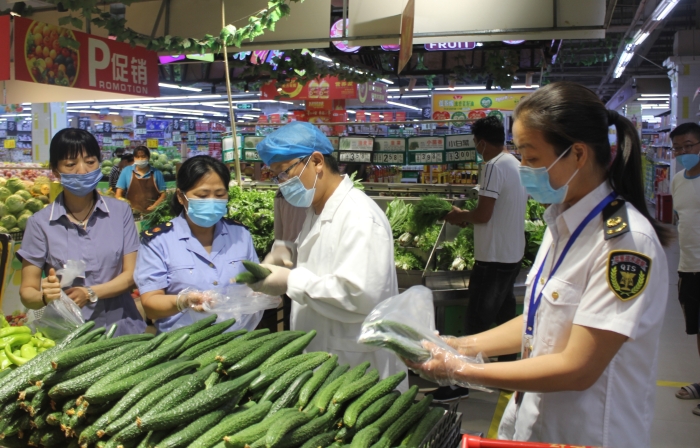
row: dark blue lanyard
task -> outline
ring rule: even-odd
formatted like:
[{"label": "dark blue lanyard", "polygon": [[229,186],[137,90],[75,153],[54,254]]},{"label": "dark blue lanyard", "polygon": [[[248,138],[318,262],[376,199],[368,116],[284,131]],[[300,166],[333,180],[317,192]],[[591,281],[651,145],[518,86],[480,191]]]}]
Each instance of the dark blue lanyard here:
[{"label": "dark blue lanyard", "polygon": [[[583,230],[591,220],[600,214],[605,207],[609,204],[617,197],[617,193],[613,192],[602,201],[589,213],[572,234],[564,248],[560,256],[549,275],[547,282],[553,277],[570,249]],[[546,283],[543,286],[535,301],[535,294],[545,265],[549,254],[549,249],[539,268],[531,288],[531,296],[529,305],[526,332],[526,335],[532,336],[534,332],[534,323],[536,314],[541,302]]]}]

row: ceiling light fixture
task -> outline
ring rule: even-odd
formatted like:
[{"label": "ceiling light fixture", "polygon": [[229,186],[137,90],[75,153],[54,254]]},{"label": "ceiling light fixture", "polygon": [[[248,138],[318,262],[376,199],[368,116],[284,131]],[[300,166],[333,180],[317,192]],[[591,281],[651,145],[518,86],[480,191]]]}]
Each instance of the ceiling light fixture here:
[{"label": "ceiling light fixture", "polygon": [[660,21],[665,19],[679,2],[679,0],[664,0],[658,5],[652,14],[652,21]]},{"label": "ceiling light fixture", "polygon": [[394,83],[393,81],[383,78],[381,79],[377,80],[379,81],[387,84],[393,85]]},{"label": "ceiling light fixture", "polygon": [[193,87],[183,86],[176,85],[163,83],[159,83],[159,87],[169,88],[176,89],[191,91],[197,92],[201,92],[202,90],[203,89]]},{"label": "ceiling light fixture", "polygon": [[390,104],[395,106],[402,107],[413,110],[421,111],[422,109],[418,107],[413,106],[401,103],[394,102],[390,101],[387,101],[387,104]]}]

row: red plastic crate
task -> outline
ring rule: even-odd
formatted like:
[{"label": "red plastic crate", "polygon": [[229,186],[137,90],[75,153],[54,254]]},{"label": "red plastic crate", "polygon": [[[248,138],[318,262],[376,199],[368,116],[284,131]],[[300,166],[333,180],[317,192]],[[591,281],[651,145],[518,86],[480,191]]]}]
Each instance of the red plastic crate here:
[{"label": "red plastic crate", "polygon": [[570,445],[550,443],[526,442],[501,440],[487,439],[472,435],[465,434],[462,438],[461,448],[596,448],[596,447],[576,445]]}]

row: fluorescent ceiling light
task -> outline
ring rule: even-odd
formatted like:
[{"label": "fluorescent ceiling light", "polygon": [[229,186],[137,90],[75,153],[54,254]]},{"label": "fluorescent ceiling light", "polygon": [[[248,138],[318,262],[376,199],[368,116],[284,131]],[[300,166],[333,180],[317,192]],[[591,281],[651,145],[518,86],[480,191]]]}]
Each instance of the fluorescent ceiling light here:
[{"label": "fluorescent ceiling light", "polygon": [[389,104],[394,105],[400,107],[408,108],[409,109],[421,111],[422,110],[421,108],[405,104],[389,101],[386,102]]},{"label": "fluorescent ceiling light", "polygon": [[679,2],[679,0],[664,0],[658,5],[652,14],[652,21],[659,21],[664,20]]},{"label": "fluorescent ceiling light", "polygon": [[511,88],[518,89],[526,89],[533,88],[535,89],[540,87],[540,85],[538,84],[532,84],[528,87],[527,85],[523,84],[521,85],[512,85]]},{"label": "fluorescent ceiling light", "polygon": [[[413,92],[420,91],[429,91],[432,89],[426,88],[415,88],[409,91]],[[386,92],[400,92],[401,89],[397,88],[391,88],[386,90],[388,91]],[[407,93],[409,90],[407,89],[406,89]]]},{"label": "fluorescent ceiling light", "polygon": [[119,115],[119,113],[117,112],[110,112],[107,114],[112,115]]},{"label": "fluorescent ceiling light", "polygon": [[193,87],[183,86],[176,85],[163,83],[159,83],[159,87],[162,87],[176,89],[191,91],[200,92],[202,91],[202,89]]},{"label": "fluorescent ceiling light", "polygon": [[629,62],[630,62],[634,55],[634,53],[628,49],[624,51],[620,57],[619,57],[617,65],[614,72],[614,78],[618,78],[621,76]]},{"label": "fluorescent ceiling light", "polygon": [[649,32],[643,32],[639,31],[635,37],[632,45],[635,47],[641,45],[646,39],[650,34]]},{"label": "fluorescent ceiling light", "polygon": [[144,115],[147,117],[154,117],[154,115],[148,114]]},{"label": "fluorescent ceiling light", "polygon": [[356,114],[356,111],[352,110],[347,110],[345,111],[349,114]]},{"label": "fluorescent ceiling light", "polygon": [[381,79],[377,80],[379,81],[387,84],[393,85],[394,83],[393,81],[383,78]]},{"label": "fluorescent ceiling light", "polygon": [[164,118],[175,118],[172,116],[168,115],[164,115]]},{"label": "fluorescent ceiling light", "polygon": [[333,62],[333,60],[325,56],[313,53],[312,52],[312,57],[326,62]]},{"label": "fluorescent ceiling light", "polygon": [[31,105],[31,103],[25,102],[26,103],[21,103],[22,106],[26,106]]},{"label": "fluorescent ceiling light", "polygon": [[669,94],[641,94],[642,97],[668,97],[671,95]]},{"label": "fluorescent ceiling light", "polygon": [[429,98],[432,96],[430,95],[395,95],[393,96],[389,96],[389,98],[393,98],[398,99],[402,98],[406,99],[415,98]]},{"label": "fluorescent ceiling light", "polygon": [[453,88],[447,87],[443,87],[435,88],[434,90],[438,91],[442,91],[467,90],[485,90],[486,86],[457,86]]}]

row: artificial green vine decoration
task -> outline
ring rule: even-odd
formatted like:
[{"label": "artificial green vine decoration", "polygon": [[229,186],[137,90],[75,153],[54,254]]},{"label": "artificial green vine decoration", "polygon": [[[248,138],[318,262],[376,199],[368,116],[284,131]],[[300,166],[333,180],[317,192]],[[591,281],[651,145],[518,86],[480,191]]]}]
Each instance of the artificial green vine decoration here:
[{"label": "artificial green vine decoration", "polygon": [[[425,64],[424,59],[424,53],[418,53],[417,57],[416,70],[421,71],[428,70],[428,68]],[[437,75],[424,75],[425,80],[427,88],[434,89],[434,80]]]},{"label": "artificial green vine decoration", "polygon": [[519,61],[518,52],[514,50],[500,50],[485,50],[485,64],[481,67],[463,65],[455,66],[449,78],[458,81],[478,81],[482,82],[490,77],[493,81],[493,85],[506,89],[511,88],[516,73],[519,67]]}]

